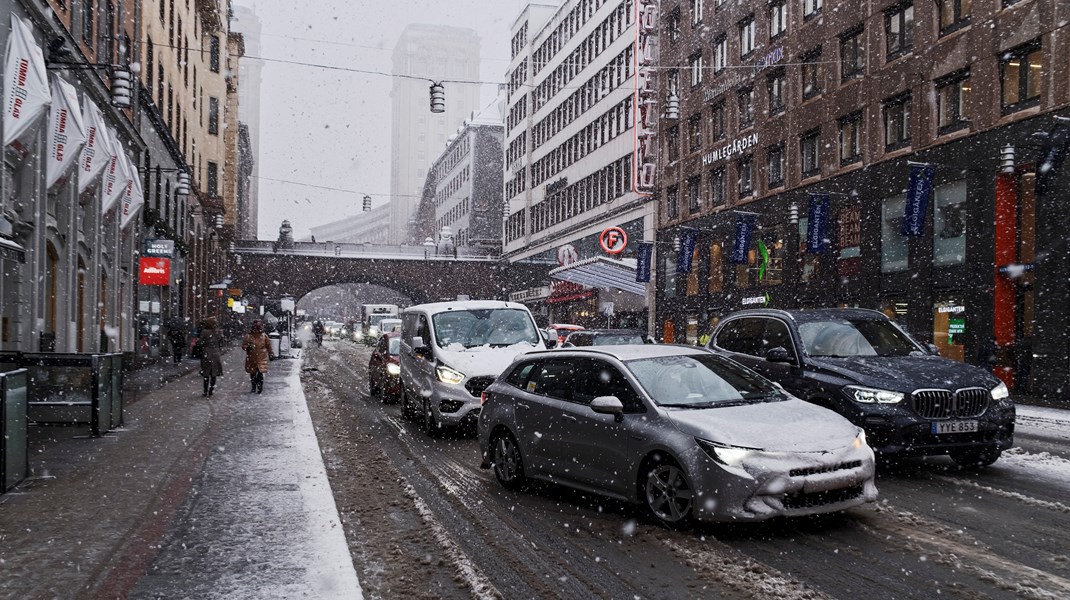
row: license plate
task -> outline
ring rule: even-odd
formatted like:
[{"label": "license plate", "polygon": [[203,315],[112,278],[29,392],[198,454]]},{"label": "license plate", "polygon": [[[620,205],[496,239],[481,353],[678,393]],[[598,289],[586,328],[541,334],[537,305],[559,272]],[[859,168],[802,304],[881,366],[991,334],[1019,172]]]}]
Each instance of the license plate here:
[{"label": "license plate", "polygon": [[944,421],[931,423],[931,433],[936,434],[969,433],[976,432],[978,428],[978,421],[974,420],[959,420],[955,421]]}]

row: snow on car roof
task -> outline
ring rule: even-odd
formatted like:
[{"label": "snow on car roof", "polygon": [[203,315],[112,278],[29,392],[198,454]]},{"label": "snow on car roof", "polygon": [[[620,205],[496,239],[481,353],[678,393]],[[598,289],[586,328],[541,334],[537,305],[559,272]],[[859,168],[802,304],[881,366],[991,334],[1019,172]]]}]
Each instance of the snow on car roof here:
[{"label": "snow on car roof", "polygon": [[703,347],[669,344],[627,344],[625,345],[590,346],[557,349],[527,353],[525,356],[552,354],[591,353],[611,356],[623,361],[645,358],[685,355],[712,354]]},{"label": "snow on car roof", "polygon": [[506,308],[527,310],[526,306],[522,304],[513,302],[489,300],[470,300],[468,301],[450,301],[422,304],[409,307],[403,310],[403,313],[407,312],[424,311],[432,313],[444,312],[454,310],[473,310],[501,308]]}]

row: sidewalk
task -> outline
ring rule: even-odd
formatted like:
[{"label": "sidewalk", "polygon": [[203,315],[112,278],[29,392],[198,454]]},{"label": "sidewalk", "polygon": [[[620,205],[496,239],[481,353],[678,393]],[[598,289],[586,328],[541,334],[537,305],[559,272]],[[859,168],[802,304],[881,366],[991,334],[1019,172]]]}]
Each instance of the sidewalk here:
[{"label": "sidewalk", "polygon": [[[127,401],[124,427],[102,438],[90,438],[85,427],[31,427],[31,477],[0,500],[0,597],[23,598],[173,598],[362,598],[299,381],[301,360],[272,361],[262,395],[250,394],[241,351],[232,348],[224,358],[225,373],[210,400],[202,397],[196,361],[161,364],[130,374],[126,387],[140,394],[136,402]],[[155,390],[159,382],[177,377]]]}]

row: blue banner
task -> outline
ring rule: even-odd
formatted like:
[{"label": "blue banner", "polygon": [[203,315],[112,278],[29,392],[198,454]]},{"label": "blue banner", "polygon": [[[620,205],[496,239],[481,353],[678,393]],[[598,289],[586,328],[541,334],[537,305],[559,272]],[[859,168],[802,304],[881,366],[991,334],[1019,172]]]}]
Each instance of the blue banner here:
[{"label": "blue banner", "polygon": [[748,255],[752,239],[756,215],[750,214],[740,214],[737,220],[732,256],[732,262],[736,264],[746,264],[748,261]]},{"label": "blue banner", "polygon": [[636,282],[649,282],[651,274],[652,254],[654,246],[654,242],[639,242],[637,249],[637,257]]},{"label": "blue banner", "polygon": [[933,178],[935,169],[931,164],[911,164],[904,218],[901,229],[901,235],[908,236],[924,236],[925,223],[927,214],[927,208],[932,189]]},{"label": "blue banner", "polygon": [[695,230],[683,229],[680,234],[680,250],[678,255],[677,268],[677,273],[691,273],[692,260],[696,243],[697,233]]},{"label": "blue banner", "polygon": [[829,195],[822,193],[814,193],[809,195],[809,202],[806,241],[806,249],[808,253],[820,254],[825,252],[829,217]]}]

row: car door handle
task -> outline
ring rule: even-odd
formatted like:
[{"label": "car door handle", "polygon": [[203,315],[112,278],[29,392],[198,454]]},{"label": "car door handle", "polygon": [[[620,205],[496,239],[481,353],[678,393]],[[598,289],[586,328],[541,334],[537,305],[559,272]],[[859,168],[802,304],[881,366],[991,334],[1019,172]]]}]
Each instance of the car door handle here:
[{"label": "car door handle", "polygon": [[519,402],[517,402],[516,405],[518,408],[522,408],[527,409],[531,407],[527,404]]},{"label": "car door handle", "polygon": [[569,414],[568,414],[562,414],[562,417],[575,422],[579,420],[574,416]]}]

